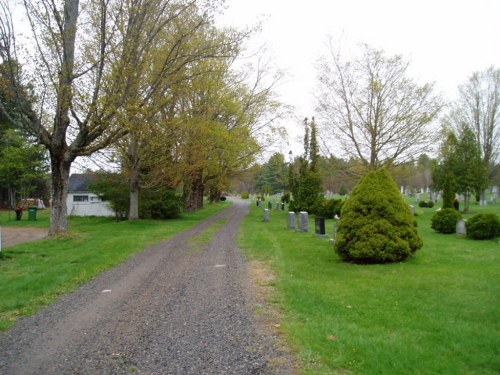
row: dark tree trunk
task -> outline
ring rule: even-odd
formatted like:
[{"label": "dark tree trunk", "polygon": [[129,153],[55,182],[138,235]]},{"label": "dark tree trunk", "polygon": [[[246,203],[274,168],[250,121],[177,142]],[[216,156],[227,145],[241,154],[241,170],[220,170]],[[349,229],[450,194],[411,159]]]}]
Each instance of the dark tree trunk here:
[{"label": "dark tree trunk", "polygon": [[200,172],[190,184],[185,184],[184,189],[185,204],[185,208],[184,208],[186,212],[193,212],[203,208],[204,186],[202,178]]}]

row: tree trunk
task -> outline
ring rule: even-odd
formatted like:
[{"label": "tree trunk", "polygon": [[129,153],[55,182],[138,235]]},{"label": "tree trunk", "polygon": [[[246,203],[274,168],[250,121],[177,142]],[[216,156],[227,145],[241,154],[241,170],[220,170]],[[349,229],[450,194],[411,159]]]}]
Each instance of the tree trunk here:
[{"label": "tree trunk", "polygon": [[184,185],[185,209],[185,211],[189,212],[193,212],[203,208],[204,189],[204,185],[202,180],[201,173],[199,173],[192,182]]},{"label": "tree trunk", "polygon": [[51,159],[52,177],[52,187],[53,191],[50,223],[49,236],[54,236],[61,233],[67,232],[68,228],[67,199],[69,187],[69,178],[71,163],[71,161],[67,161],[63,158],[57,158],[53,156]]},{"label": "tree trunk", "polygon": [[135,220],[139,219],[139,174],[140,174],[138,150],[139,147],[138,142],[138,138],[131,133],[131,140],[129,148],[130,176],[129,174],[130,197],[129,206],[129,213],[128,220]]},{"label": "tree trunk", "polygon": [[464,196],[464,206],[463,213],[465,213],[465,214],[469,212],[469,205],[470,197],[470,193],[465,193]]}]

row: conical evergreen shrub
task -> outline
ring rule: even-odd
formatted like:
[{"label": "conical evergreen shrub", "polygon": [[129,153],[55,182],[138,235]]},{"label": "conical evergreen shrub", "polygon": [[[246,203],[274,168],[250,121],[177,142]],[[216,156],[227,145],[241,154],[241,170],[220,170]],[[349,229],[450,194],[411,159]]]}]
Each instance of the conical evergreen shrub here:
[{"label": "conical evergreen shrub", "polygon": [[343,205],[334,249],[344,260],[356,263],[385,263],[402,261],[422,247],[422,241],[418,234],[412,212],[408,205],[404,200],[395,182],[385,167],[364,176],[352,192],[349,198]]}]

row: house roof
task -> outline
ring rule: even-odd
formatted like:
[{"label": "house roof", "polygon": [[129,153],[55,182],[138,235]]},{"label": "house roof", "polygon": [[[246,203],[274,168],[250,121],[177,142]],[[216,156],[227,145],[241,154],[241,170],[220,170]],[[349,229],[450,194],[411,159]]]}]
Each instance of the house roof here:
[{"label": "house roof", "polygon": [[72,174],[69,179],[69,192],[89,192],[89,184],[94,181],[94,177],[92,175],[88,174]]}]

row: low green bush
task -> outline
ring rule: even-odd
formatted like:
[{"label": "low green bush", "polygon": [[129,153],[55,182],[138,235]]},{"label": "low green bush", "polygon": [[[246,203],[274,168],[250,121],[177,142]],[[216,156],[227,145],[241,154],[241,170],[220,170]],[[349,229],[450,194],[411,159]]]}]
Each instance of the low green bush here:
[{"label": "low green bush", "polygon": [[428,200],[426,204],[426,207],[430,208],[434,207],[434,202],[432,200]]},{"label": "low green bush", "polygon": [[436,211],[431,220],[431,228],[440,233],[450,234],[451,233],[455,233],[457,221],[462,220],[462,215],[458,211],[453,208],[445,208],[440,210]]},{"label": "low green bush", "polygon": [[418,206],[422,208],[425,207],[427,207],[427,202],[422,200],[418,202]]},{"label": "low green bush", "polygon": [[329,219],[333,219],[336,216],[340,217],[340,213],[344,202],[344,200],[338,199],[331,199],[322,201],[316,208],[315,211],[315,215]]},{"label": "low green bush", "polygon": [[143,189],[140,193],[139,218],[143,219],[171,219],[179,217],[183,202],[182,197],[176,194],[175,190],[166,188],[168,189],[160,189],[156,190],[150,189]]},{"label": "low green bush", "polygon": [[500,235],[500,218],[496,214],[492,213],[481,213],[473,216],[467,220],[466,225],[467,237],[478,240],[492,239]]},{"label": "low green bush", "polygon": [[244,199],[249,199],[249,192],[246,191],[241,193],[241,198]]}]

